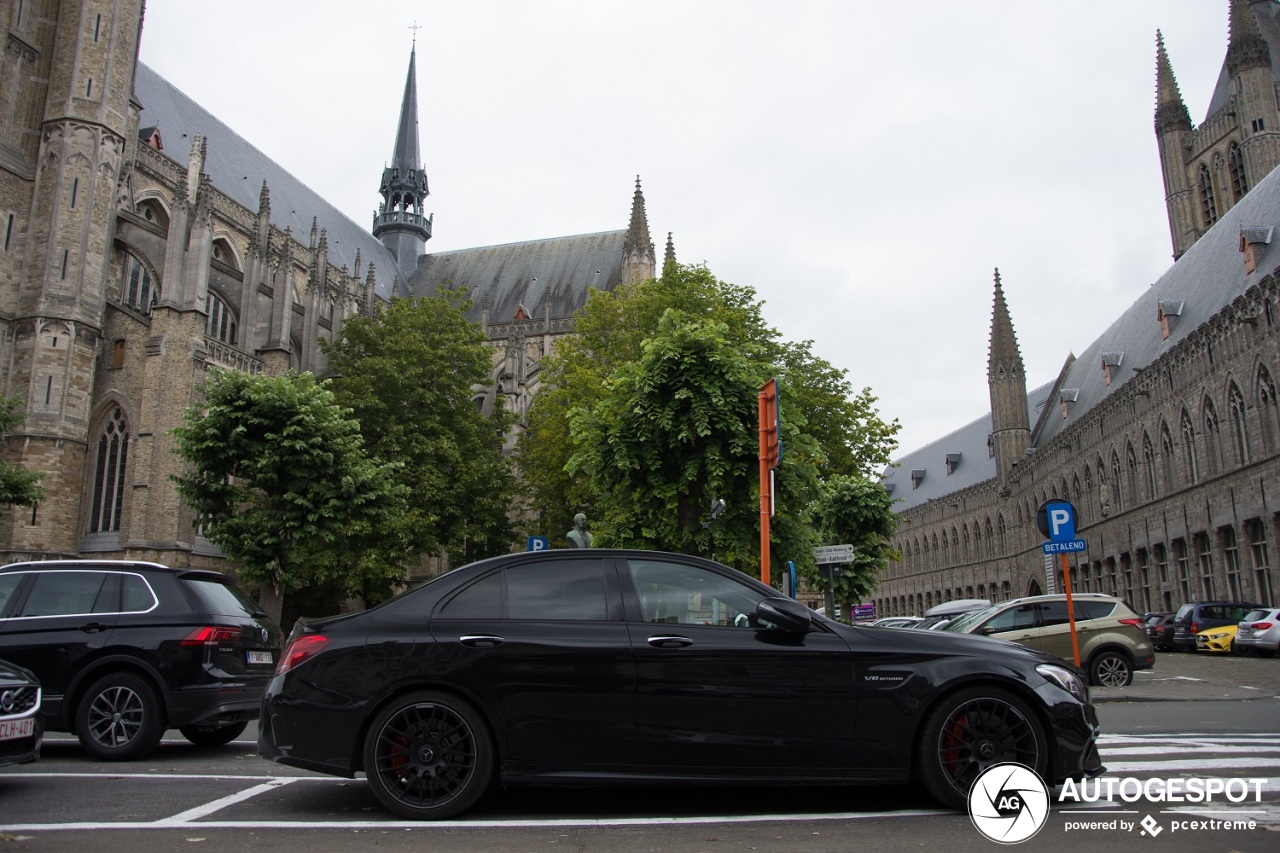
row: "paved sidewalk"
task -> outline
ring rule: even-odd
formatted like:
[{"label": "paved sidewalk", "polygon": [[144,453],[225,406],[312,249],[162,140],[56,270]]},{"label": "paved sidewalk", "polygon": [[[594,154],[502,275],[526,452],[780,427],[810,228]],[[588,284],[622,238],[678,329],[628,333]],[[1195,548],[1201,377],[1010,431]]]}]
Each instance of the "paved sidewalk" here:
[{"label": "paved sidewalk", "polygon": [[1091,687],[1091,698],[1094,703],[1138,701],[1239,700],[1280,699],[1280,658],[1239,657],[1198,652],[1158,652],[1154,669],[1136,672],[1131,686],[1117,688]]}]

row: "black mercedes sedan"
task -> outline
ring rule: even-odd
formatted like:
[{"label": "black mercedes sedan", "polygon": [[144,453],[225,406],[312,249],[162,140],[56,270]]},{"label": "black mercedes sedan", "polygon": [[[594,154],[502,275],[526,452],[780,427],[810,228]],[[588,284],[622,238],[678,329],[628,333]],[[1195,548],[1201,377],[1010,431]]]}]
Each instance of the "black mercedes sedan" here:
[{"label": "black mercedes sedan", "polygon": [[258,751],[269,760],[340,776],[363,772],[380,803],[403,818],[440,819],[465,811],[493,784],[776,784],[917,783],[949,806],[963,808],[973,780],[990,765],[1014,761],[1036,770],[1049,785],[1100,773],[1098,723],[1082,671],[1056,657],[984,637],[913,631],[888,631],[837,624],[734,569],[698,557],[634,550],[582,549],[512,554],[463,566],[370,610],[302,624],[293,633],[263,699]]}]

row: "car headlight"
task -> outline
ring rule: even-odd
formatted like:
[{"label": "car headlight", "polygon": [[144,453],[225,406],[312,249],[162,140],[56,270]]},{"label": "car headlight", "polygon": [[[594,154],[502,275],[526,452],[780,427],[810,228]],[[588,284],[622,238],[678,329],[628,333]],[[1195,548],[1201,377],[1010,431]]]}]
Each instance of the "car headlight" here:
[{"label": "car headlight", "polygon": [[1068,692],[1083,702],[1089,702],[1088,689],[1084,682],[1072,671],[1058,665],[1043,663],[1036,666],[1036,670],[1044,677]]},{"label": "car headlight", "polygon": [[1209,639],[1215,640],[1219,640],[1229,636],[1229,632],[1222,632],[1208,635]]}]

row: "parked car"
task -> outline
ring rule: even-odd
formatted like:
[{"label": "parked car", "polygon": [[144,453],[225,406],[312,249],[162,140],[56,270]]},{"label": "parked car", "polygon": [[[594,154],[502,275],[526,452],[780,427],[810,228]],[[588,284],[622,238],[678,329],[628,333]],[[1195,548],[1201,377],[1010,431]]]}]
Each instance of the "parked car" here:
[{"label": "parked car", "polygon": [[938,630],[959,616],[986,608],[992,604],[988,599],[956,599],[932,607],[925,611],[924,617],[918,622],[910,627],[922,630]]},{"label": "parked car", "polygon": [[[1151,669],[1154,664],[1154,650],[1139,616],[1117,597],[1083,592],[1072,597],[1081,665],[1086,669],[1093,684],[1112,687],[1129,685],[1135,669]],[[1014,642],[1054,654],[1071,661],[1074,657],[1066,595],[1043,595],[1011,600],[965,616],[943,629],[949,632],[978,634]]]},{"label": "parked car", "polygon": [[898,617],[885,617],[868,623],[867,627],[894,627],[898,628],[913,627],[921,621],[921,617],[911,617],[902,616]]},{"label": "parked car", "polygon": [[295,628],[264,698],[258,745],[260,755],[277,762],[348,778],[363,771],[377,800],[400,817],[442,819],[470,807],[493,784],[668,784],[903,783],[913,779],[950,807],[963,808],[976,775],[996,763],[1017,762],[1038,770],[1050,785],[1102,771],[1095,744],[1098,728],[1083,672],[1059,659],[1033,650],[938,632],[880,630],[836,623],[732,568],[693,556],[631,550],[569,549],[504,555],[452,570],[371,610],[301,623]]},{"label": "parked car", "polygon": [[1171,613],[1153,615],[1146,623],[1146,630],[1154,649],[1158,651],[1168,651],[1173,650],[1173,637],[1176,626],[1175,619],[1177,614]]},{"label": "parked car", "polygon": [[1227,601],[1198,601],[1183,604],[1177,612],[1175,619],[1175,630],[1173,640],[1175,650],[1184,651],[1195,651],[1197,647],[1196,635],[1208,628],[1239,623],[1247,613],[1261,606],[1245,602]]},{"label": "parked car", "polygon": [[1234,644],[1235,649],[1242,654],[1258,654],[1269,657],[1275,655],[1280,648],[1280,608],[1259,608],[1248,612],[1238,626],[1238,631]]},{"label": "parked car", "polygon": [[0,659],[0,766],[30,763],[39,759],[44,728],[41,710],[41,687],[35,676],[30,671]]},{"label": "parked car", "polygon": [[228,576],[214,572],[172,568],[153,563],[82,560],[13,563],[0,569],[0,657],[31,670],[42,684],[46,728],[75,733],[86,752],[103,760],[134,760],[151,751],[167,728],[178,728],[189,741],[206,747],[233,741],[259,713],[262,694],[279,658],[279,629]]},{"label": "parked car", "polygon": [[1233,652],[1233,645],[1238,629],[1238,625],[1224,625],[1203,630],[1196,635],[1197,651],[1215,653],[1225,653],[1229,654]]}]

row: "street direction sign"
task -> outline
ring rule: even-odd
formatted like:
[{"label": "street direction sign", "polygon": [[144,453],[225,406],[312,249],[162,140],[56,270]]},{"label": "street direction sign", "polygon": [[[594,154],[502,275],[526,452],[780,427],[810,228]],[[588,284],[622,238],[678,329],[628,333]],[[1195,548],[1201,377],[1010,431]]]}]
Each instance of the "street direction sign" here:
[{"label": "street direction sign", "polygon": [[1045,554],[1080,552],[1087,550],[1087,544],[1085,539],[1074,539],[1069,541],[1052,541],[1043,543],[1042,548]]},{"label": "street direction sign", "polygon": [[815,561],[818,565],[851,562],[854,558],[854,547],[851,543],[838,545],[814,547],[813,552]]}]

